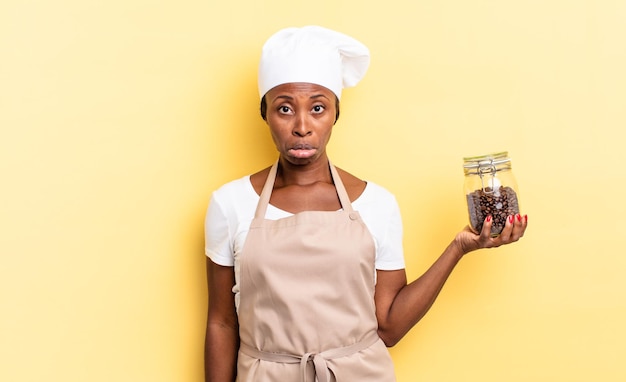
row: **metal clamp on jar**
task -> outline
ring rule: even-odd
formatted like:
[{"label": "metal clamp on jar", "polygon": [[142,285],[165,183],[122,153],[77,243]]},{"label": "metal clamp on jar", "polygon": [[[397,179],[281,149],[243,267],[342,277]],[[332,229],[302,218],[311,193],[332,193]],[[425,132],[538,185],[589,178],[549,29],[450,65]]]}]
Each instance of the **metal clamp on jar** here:
[{"label": "metal clamp on jar", "polygon": [[477,233],[481,232],[485,219],[490,215],[493,219],[491,233],[492,237],[498,236],[504,227],[508,216],[519,214],[519,205],[517,193],[517,186],[512,171],[511,161],[506,151],[498,153],[474,157],[463,158],[465,179],[464,186],[469,214],[470,228]]}]

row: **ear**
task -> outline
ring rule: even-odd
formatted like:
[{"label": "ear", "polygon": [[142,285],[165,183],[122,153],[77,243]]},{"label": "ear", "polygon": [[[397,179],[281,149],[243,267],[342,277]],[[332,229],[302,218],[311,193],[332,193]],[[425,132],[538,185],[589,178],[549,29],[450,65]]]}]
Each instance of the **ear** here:
[{"label": "ear", "polygon": [[267,106],[265,94],[261,99],[259,108],[262,119],[267,122]]}]

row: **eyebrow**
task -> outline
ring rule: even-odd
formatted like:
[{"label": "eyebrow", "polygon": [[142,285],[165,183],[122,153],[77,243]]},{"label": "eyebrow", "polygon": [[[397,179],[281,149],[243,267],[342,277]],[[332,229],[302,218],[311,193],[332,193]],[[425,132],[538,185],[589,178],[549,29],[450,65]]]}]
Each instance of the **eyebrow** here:
[{"label": "eyebrow", "polygon": [[[294,100],[294,97],[287,95],[279,95],[274,98],[274,101],[278,99]],[[309,97],[309,99],[312,99],[325,98],[329,100],[330,100],[328,97],[323,94],[315,94]]]},{"label": "eyebrow", "polygon": [[280,95],[276,96],[273,100],[274,101],[277,99],[282,99],[293,100],[294,98],[290,96],[286,95]]}]

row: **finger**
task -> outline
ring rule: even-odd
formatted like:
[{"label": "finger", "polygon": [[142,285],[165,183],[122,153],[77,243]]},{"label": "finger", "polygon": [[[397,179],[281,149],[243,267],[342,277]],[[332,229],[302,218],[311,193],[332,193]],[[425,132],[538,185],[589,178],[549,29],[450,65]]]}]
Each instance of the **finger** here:
[{"label": "finger", "polygon": [[484,243],[488,241],[491,237],[491,231],[493,223],[493,219],[491,215],[488,215],[484,220],[482,229],[480,233],[480,239],[481,243]]},{"label": "finger", "polygon": [[491,227],[493,224],[493,218],[489,215],[488,214],[483,223],[483,228],[480,232],[480,236],[481,238],[487,236],[487,237],[491,235]]},{"label": "finger", "polygon": [[528,216],[526,215],[523,216],[517,213],[516,217],[516,221],[514,227],[513,236],[515,239],[515,241],[519,240],[524,234],[527,226],[528,220]]},{"label": "finger", "polygon": [[505,225],[498,238],[502,244],[509,243],[511,239],[515,222],[515,218],[513,215],[509,215],[506,219]]},{"label": "finger", "polygon": [[512,227],[511,234],[508,241],[509,243],[517,241],[520,237],[522,229],[522,219],[521,215],[518,213],[516,214],[511,216],[512,220]]}]

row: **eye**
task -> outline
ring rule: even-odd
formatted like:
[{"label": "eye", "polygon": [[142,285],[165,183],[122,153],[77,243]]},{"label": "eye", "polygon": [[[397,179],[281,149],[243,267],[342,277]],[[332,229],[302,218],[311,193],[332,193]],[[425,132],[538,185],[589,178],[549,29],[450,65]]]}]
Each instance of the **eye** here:
[{"label": "eye", "polygon": [[314,114],[318,114],[322,113],[325,109],[326,108],[322,105],[315,105],[312,109],[312,113]]},{"label": "eye", "polygon": [[291,112],[291,108],[285,105],[283,105],[278,108],[279,113],[284,114],[290,114]]}]

